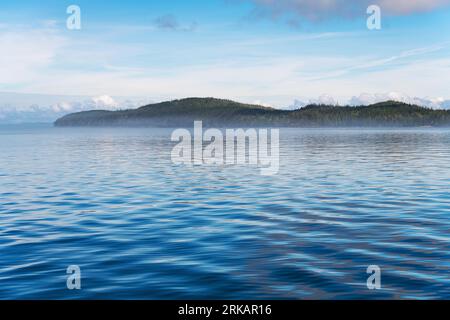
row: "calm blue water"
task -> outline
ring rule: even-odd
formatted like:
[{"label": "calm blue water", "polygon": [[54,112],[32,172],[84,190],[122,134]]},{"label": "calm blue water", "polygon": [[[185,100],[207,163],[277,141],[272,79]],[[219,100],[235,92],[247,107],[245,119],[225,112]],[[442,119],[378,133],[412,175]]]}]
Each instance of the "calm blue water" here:
[{"label": "calm blue water", "polygon": [[[229,167],[196,166],[191,168],[172,165],[169,155],[173,144],[168,141],[172,130],[140,129],[59,129],[47,127],[5,127],[0,129],[0,299],[120,299],[272,298],[309,299],[450,298],[450,130],[281,130],[281,166],[279,176],[263,177],[257,168],[233,166]],[[82,291],[69,291],[66,287],[66,267],[78,264],[82,271]],[[366,288],[366,268],[370,265],[381,266],[382,290],[372,291]]]}]

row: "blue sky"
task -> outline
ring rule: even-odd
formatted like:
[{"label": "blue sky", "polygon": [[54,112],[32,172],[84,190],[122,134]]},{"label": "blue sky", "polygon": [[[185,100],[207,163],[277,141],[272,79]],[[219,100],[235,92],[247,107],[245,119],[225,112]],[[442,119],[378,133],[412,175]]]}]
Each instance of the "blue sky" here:
[{"label": "blue sky", "polygon": [[[450,80],[450,0],[360,0],[356,1],[330,0],[255,0],[89,1],[1,1],[0,6],[0,91],[18,95],[7,94],[9,101],[0,101],[0,113],[6,103],[10,108],[21,101],[20,97],[29,94],[76,97],[113,97],[115,104],[105,98],[106,104],[116,105],[125,98],[155,101],[192,96],[212,96],[284,107],[291,105],[295,100],[306,101],[322,100],[340,102],[381,99],[394,96],[442,101],[450,98],[448,87]],[[382,14],[382,30],[367,30],[367,6],[372,3],[379,4]],[[74,3],[81,8],[81,30],[67,30],[66,25],[66,8]]]}]

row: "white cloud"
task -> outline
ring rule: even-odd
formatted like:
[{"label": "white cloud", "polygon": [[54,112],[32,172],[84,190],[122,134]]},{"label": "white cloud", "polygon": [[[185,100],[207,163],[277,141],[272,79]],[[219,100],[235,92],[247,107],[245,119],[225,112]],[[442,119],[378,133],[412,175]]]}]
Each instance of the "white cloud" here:
[{"label": "white cloud", "polygon": [[107,95],[93,97],[71,96],[61,96],[12,93],[0,93],[0,123],[46,122],[53,122],[58,118],[69,113],[92,110],[107,110],[134,109],[149,104],[152,100],[148,99],[129,97],[118,97],[114,98]]},{"label": "white cloud", "polygon": [[118,103],[111,97],[107,95],[103,95],[99,96],[92,98],[92,100],[95,104],[97,107],[101,108],[114,109],[118,107]]},{"label": "white cloud", "polygon": [[415,97],[399,92],[390,92],[386,93],[362,93],[358,96],[354,96],[347,100],[338,101],[329,95],[323,95],[316,99],[305,100],[295,99],[292,105],[288,109],[294,110],[312,104],[342,105],[340,106],[348,105],[353,106],[370,105],[387,101],[395,101],[436,109],[446,109],[450,108],[450,100],[446,100],[441,97],[434,98],[426,97]]},{"label": "white cloud", "polygon": [[44,70],[51,65],[57,54],[58,50],[62,48],[66,40],[49,29],[27,29],[25,30],[10,28],[0,31],[0,85],[7,86],[11,86],[25,81],[27,82],[35,80],[39,77],[39,72]]},{"label": "white cloud", "polygon": [[55,112],[69,112],[73,110],[73,105],[72,107],[71,103],[65,102],[61,102],[51,105],[52,110]]},{"label": "white cloud", "polygon": [[436,109],[446,109],[450,101],[445,99],[441,97],[434,98],[426,97],[418,97],[410,96],[406,94],[398,92],[391,92],[387,93],[377,93],[373,94],[365,93],[352,97],[348,102],[349,105],[368,105],[389,100],[407,103],[426,107]]}]

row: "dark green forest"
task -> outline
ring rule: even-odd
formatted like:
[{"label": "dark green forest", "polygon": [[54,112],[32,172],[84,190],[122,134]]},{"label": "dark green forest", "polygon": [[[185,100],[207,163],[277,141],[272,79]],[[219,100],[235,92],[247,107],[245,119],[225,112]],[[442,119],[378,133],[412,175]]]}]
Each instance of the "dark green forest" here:
[{"label": "dark green forest", "polygon": [[209,98],[186,98],[188,99],[177,100],[148,105],[137,109],[116,111],[105,111],[97,110],[70,114],[59,119],[55,122],[55,126],[62,127],[79,127],[83,126],[94,127],[134,126],[161,127],[192,127],[194,121],[201,120],[206,127],[222,127],[227,126],[238,127],[414,127],[431,126],[435,127],[450,126],[450,110],[435,110],[414,105],[391,101],[379,103],[368,106],[344,106],[310,105],[294,111],[281,110],[254,105],[244,104],[228,100]]}]

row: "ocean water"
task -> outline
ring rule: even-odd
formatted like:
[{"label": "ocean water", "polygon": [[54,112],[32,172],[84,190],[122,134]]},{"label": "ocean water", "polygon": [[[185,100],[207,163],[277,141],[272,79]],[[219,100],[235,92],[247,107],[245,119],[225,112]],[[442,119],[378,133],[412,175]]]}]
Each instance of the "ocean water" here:
[{"label": "ocean water", "polygon": [[[450,299],[450,130],[410,129],[363,130],[283,129],[280,134],[280,170],[278,176],[262,176],[257,168],[246,166],[183,166],[171,164],[170,129],[74,129],[23,126],[0,128],[0,299],[396,299]],[[68,290],[66,269],[70,264],[81,267],[81,290]],[[366,286],[368,265],[378,265],[381,271],[381,290],[369,290]]]}]

